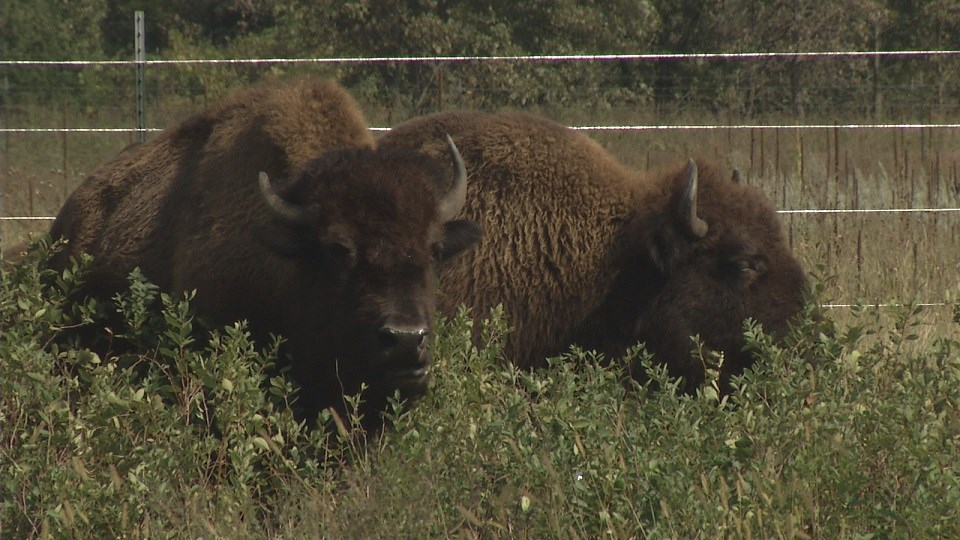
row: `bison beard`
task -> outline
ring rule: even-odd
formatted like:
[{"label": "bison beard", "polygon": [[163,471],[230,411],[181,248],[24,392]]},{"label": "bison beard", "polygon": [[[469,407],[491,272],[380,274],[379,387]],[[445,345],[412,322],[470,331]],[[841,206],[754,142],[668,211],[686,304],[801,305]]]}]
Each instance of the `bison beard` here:
[{"label": "bison beard", "polygon": [[437,158],[410,151],[375,149],[366,124],[353,99],[332,81],[303,80],[248,88],[142,144],[126,149],[92,174],[68,199],[51,229],[51,236],[69,239],[68,247],[50,262],[55,269],[67,268],[71,257],[87,251],[95,258],[84,293],[107,297],[124,287],[128,273],[136,267],[163,290],[175,293],[196,289],[195,310],[218,325],[246,318],[255,337],[264,341],[271,333],[283,336],[293,375],[301,387],[298,408],[310,420],[326,406],[344,411],[344,395],[356,394],[365,383],[371,390],[363,396],[367,427],[375,428],[387,398],[397,391],[407,399],[423,394],[430,376],[425,342],[435,310],[435,262],[448,259],[473,244],[480,237],[477,223],[454,219],[464,204],[466,172],[453,140],[440,136],[445,152]]},{"label": "bison beard", "polygon": [[690,161],[664,171],[644,174],[626,168],[590,138],[539,117],[515,113],[488,115],[472,112],[450,112],[415,119],[395,127],[379,141],[380,148],[403,148],[440,156],[439,135],[447,132],[456,139],[470,173],[470,192],[463,216],[480,222],[485,232],[484,242],[476,249],[440,268],[441,312],[450,313],[464,303],[479,317],[501,302],[512,328],[504,356],[520,366],[535,367],[574,344],[616,357],[640,340],[691,392],[704,380],[704,364],[694,352],[691,337],[698,335],[706,348],[724,352],[725,362],[721,375],[724,385],[752,361],[743,350],[742,321],[752,317],[768,331],[781,335],[804,304],[805,274],[786,246],[775,211],[757,190],[738,183],[709,163]]}]

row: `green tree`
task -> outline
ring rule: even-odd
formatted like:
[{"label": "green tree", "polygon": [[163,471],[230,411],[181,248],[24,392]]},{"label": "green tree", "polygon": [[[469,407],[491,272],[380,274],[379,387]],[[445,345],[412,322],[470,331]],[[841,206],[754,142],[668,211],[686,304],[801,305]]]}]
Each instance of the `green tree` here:
[{"label": "green tree", "polygon": [[[276,17],[290,42],[297,42],[307,54],[346,56],[387,56],[556,54],[643,51],[651,45],[658,20],[649,2],[538,1],[521,4],[413,0],[337,2],[325,1],[310,3],[295,3],[278,6]],[[633,68],[606,63],[592,65],[501,62],[464,63],[451,64],[388,64],[341,68],[341,77],[364,94],[385,102],[400,94],[407,96],[404,105],[422,111],[451,106],[525,105],[575,100],[585,96],[600,102],[619,91],[625,73],[635,92],[644,90]]]},{"label": "green tree", "polygon": [[[887,5],[892,14],[891,21],[878,36],[878,41],[885,49],[902,50],[957,50],[960,46],[960,3],[955,0],[924,0],[918,1],[888,0]],[[929,61],[913,59],[885,61],[882,66],[881,76],[885,84],[905,86],[910,89],[909,95],[903,96],[911,103],[901,103],[900,107],[921,108],[921,114],[927,115],[931,112],[927,107],[935,103],[939,106],[941,116],[947,114],[945,108],[951,94],[955,95],[960,89],[960,61],[954,56],[934,56]],[[889,101],[895,100],[899,96],[891,95]]]},{"label": "green tree", "polygon": [[[0,58],[15,60],[46,60],[103,59],[102,38],[99,25],[105,13],[106,0],[31,0],[33,1],[0,2]],[[17,99],[32,99],[78,93],[87,83],[87,72],[82,69],[43,66],[45,67],[30,67],[3,68],[4,100],[13,98],[10,94],[17,94]]]},{"label": "green tree", "polygon": [[[659,44],[668,52],[799,52],[874,49],[875,30],[888,22],[887,12],[879,0],[807,0],[802,2],[747,0],[712,0],[708,2],[693,2],[689,0],[655,0],[655,5],[665,20]],[[659,85],[669,84],[674,90],[672,98],[685,96],[704,101],[719,108],[729,108],[749,114],[767,109],[788,110],[800,116],[812,108],[865,99],[859,93],[872,87],[869,59],[849,60],[806,58],[734,61],[721,60],[694,64],[665,65],[660,68]]]},{"label": "green tree", "polygon": [[187,28],[194,29],[198,41],[220,46],[238,37],[253,33],[258,33],[273,26],[275,22],[272,16],[275,0],[105,0],[106,12],[101,22],[105,52],[116,57],[129,57],[132,53],[132,24],[134,12],[138,10],[144,11],[148,50],[158,53],[171,46],[172,35]]}]

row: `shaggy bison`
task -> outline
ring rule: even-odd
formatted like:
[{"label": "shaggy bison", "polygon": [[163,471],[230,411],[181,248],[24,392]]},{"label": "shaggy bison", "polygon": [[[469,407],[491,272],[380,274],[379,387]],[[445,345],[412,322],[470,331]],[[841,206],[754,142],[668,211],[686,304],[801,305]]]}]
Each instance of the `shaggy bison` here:
[{"label": "shaggy bison", "polygon": [[411,399],[424,392],[429,378],[429,361],[424,342],[435,312],[435,261],[451,257],[478,240],[478,224],[454,218],[464,205],[466,174],[453,140],[440,135],[447,152],[439,159],[403,149],[377,150],[355,101],[332,81],[303,80],[250,87],[142,144],[130,147],[93,173],[70,197],[52,225],[51,236],[67,238],[67,248],[53,259],[54,268],[66,268],[71,257],[85,251],[95,256],[86,292],[105,297],[126,286],[127,273],[137,267],[163,290],[174,292],[196,289],[195,310],[213,323],[247,319],[254,336],[283,335],[295,380],[301,385],[300,406],[308,417],[324,407],[343,405],[342,395],[357,393],[364,382],[368,387],[365,412],[372,420],[394,390]]},{"label": "shaggy bison", "polygon": [[395,127],[379,141],[380,148],[416,150],[439,156],[438,136],[448,133],[456,139],[470,174],[470,189],[462,217],[478,221],[486,232],[480,246],[469,254],[445,264],[441,270],[441,311],[451,313],[459,303],[471,307],[476,316],[501,303],[514,329],[505,354],[517,365],[535,367],[574,343],[615,356],[640,340],[673,375],[685,377],[685,390],[692,391],[704,378],[704,365],[692,351],[691,336],[698,335],[706,347],[725,352],[723,382],[749,364],[750,356],[742,350],[742,324],[749,317],[761,323],[767,332],[782,333],[804,304],[805,274],[786,246],[775,211],[756,189],[738,184],[711,164],[691,161],[660,173],[644,174],[626,168],[590,138],[542,118],[516,113],[489,115],[472,112],[449,112],[415,119]]}]

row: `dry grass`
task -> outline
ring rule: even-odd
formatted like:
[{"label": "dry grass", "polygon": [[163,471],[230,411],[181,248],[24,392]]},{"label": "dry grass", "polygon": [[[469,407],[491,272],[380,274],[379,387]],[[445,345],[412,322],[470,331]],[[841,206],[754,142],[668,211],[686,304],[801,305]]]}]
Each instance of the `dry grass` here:
[{"label": "dry grass", "polygon": [[[697,154],[741,171],[746,182],[757,186],[782,209],[950,208],[960,206],[960,129],[687,130],[596,132],[591,134],[625,162],[640,169],[653,168]],[[782,216],[792,247],[808,268],[821,267],[827,279],[823,303],[942,302],[948,292],[957,288],[960,265],[960,213],[796,214]],[[133,140],[133,134],[31,134],[5,134],[0,142],[2,210],[4,215],[54,215],[69,193],[94,168]],[[753,121],[705,116],[666,119],[650,111],[630,110],[583,113],[545,111],[546,115],[571,124],[675,124],[796,123],[794,118],[773,118]],[[116,127],[129,115],[115,107],[92,112],[64,107],[60,110],[34,109],[8,112],[9,125],[43,127]],[[7,248],[50,226],[48,221],[2,222],[2,243]],[[190,104],[180,100],[153,107],[151,125],[169,125],[190,112]],[[933,307],[927,315],[934,327],[947,318],[944,309]],[[383,125],[382,108],[370,106],[372,124]],[[837,316],[842,319],[844,309],[836,309]]]},{"label": "dry grass", "polygon": [[[714,130],[598,133],[594,136],[629,164],[639,168],[649,168],[671,163],[692,154],[707,157],[727,166],[741,169],[745,182],[757,186],[782,209],[854,209],[951,208],[960,206],[960,133],[957,129],[928,129]],[[794,251],[809,269],[823,268],[820,273],[827,277],[822,302],[830,304],[915,302],[940,304],[960,283],[960,213],[851,213],[843,214],[786,214],[781,217]],[[922,317],[931,337],[948,330],[949,314],[945,308],[933,306]],[[847,319],[847,309],[833,310],[839,320]],[[689,123],[712,123],[704,119],[689,119]]]}]

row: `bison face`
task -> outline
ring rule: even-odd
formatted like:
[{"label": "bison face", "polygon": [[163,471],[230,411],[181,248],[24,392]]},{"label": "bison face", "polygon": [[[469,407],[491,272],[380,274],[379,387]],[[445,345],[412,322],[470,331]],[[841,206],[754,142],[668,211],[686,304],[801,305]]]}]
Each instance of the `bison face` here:
[{"label": "bison face", "polygon": [[774,210],[757,191],[720,176],[711,167],[701,177],[692,159],[684,170],[669,181],[675,190],[665,217],[659,215],[654,226],[647,220],[640,248],[647,270],[640,273],[654,278],[655,287],[638,286],[644,297],[635,324],[635,334],[660,361],[666,363],[672,375],[685,377],[686,391],[694,390],[704,379],[704,364],[694,350],[691,336],[697,336],[707,349],[722,351],[724,355],[721,383],[726,386],[730,376],[740,373],[752,360],[743,349],[743,322],[751,317],[770,333],[781,336],[787,329],[789,320],[801,310],[804,302],[805,278],[802,269],[786,245]]},{"label": "bison face", "polygon": [[332,150],[313,162],[291,184],[275,189],[266,173],[260,173],[261,190],[272,218],[262,239],[281,260],[283,281],[277,285],[297,308],[288,314],[279,314],[274,331],[286,337],[294,374],[303,388],[301,399],[335,395],[334,403],[327,403],[320,397],[308,409],[318,409],[335,404],[339,396],[356,394],[366,384],[365,411],[378,412],[395,390],[408,399],[424,394],[429,380],[430,360],[425,344],[435,312],[436,262],[453,256],[477,242],[481,228],[472,221],[452,219],[460,212],[465,200],[466,174],[457,149],[449,140],[449,148],[457,169],[451,188],[442,191],[436,186],[450,185],[442,163],[419,154],[358,148]]}]

